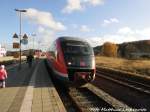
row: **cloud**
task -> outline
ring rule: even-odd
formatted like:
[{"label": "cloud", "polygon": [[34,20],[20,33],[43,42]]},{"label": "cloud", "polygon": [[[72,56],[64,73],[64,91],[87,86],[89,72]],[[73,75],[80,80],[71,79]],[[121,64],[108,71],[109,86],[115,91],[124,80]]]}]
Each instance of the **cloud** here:
[{"label": "cloud", "polygon": [[136,30],[135,33],[140,34],[138,35],[149,37],[150,39],[150,26],[149,28],[145,28],[141,30]]},{"label": "cloud", "polygon": [[[64,26],[61,22],[56,20],[52,14],[51,12],[41,11],[36,9],[30,8],[28,10],[27,8],[27,13],[24,15],[27,20],[31,23],[36,25],[37,27],[37,31],[35,31],[37,36],[35,36],[35,48],[39,48],[39,42],[43,44],[42,46],[41,44],[41,49],[42,47],[45,51],[47,47],[49,47],[52,42],[53,41],[55,40],[55,36],[56,32],[61,31],[63,31],[67,29],[66,26]],[[31,47],[33,43],[32,41],[31,39],[31,41],[28,45]],[[30,38],[32,39],[32,37]]]},{"label": "cloud", "polygon": [[113,23],[119,23],[119,20],[116,18],[110,18],[110,21]]},{"label": "cloud", "polygon": [[116,18],[111,18],[109,19],[105,19],[103,22],[102,26],[107,26],[114,23],[119,23],[119,20]]},{"label": "cloud", "polygon": [[86,1],[90,4],[96,6],[97,5],[104,4],[104,0],[83,0]]},{"label": "cloud", "polygon": [[102,45],[106,42],[118,43],[116,44],[120,43],[134,41],[136,40],[136,37],[132,36],[119,35],[115,34],[108,34],[106,35],[94,37],[90,37],[85,39],[91,44],[91,46],[95,47],[96,46]]},{"label": "cloud", "polygon": [[88,26],[84,25],[83,24],[80,28],[80,31],[83,32],[90,32],[91,30]]},{"label": "cloud", "polygon": [[38,9],[29,8],[28,10],[27,8],[27,13],[25,15],[26,18],[32,23],[43,26],[49,28],[53,30],[60,31],[60,30],[64,30],[67,28],[60,22],[55,20],[53,16],[50,12],[46,12],[37,10]]},{"label": "cloud", "polygon": [[118,31],[119,34],[134,34],[134,30],[133,32],[132,29],[128,27],[122,27],[124,28],[120,28]]},{"label": "cloud", "polygon": [[70,13],[76,10],[76,11],[81,10],[82,10],[82,6],[81,5],[80,0],[68,0],[67,3],[67,5],[63,10],[64,13]]},{"label": "cloud", "polygon": [[118,30],[118,34],[125,35],[136,35],[141,37],[142,39],[143,37],[148,39],[149,37],[150,39],[150,27],[149,27],[142,29],[132,29],[129,27],[124,27],[122,28],[121,28]]},{"label": "cloud", "polygon": [[[48,49],[52,43],[56,38],[55,36],[56,32],[47,28],[40,26],[37,28],[36,35],[35,37],[34,35],[34,48],[39,49],[41,49],[45,51],[46,49],[47,51],[47,47]],[[32,36],[28,39],[31,39],[29,41],[28,48],[33,48],[33,36]]]},{"label": "cloud", "polygon": [[55,40],[55,33],[57,33],[53,31],[40,26],[41,27],[39,27],[37,32],[40,38],[39,37],[39,41],[42,43],[49,44],[48,46],[51,44],[49,43],[53,43],[51,42]]},{"label": "cloud", "polygon": [[93,47],[100,45],[102,45],[103,41],[102,39],[104,38],[100,36],[96,36],[94,37],[86,37],[86,39],[85,40]]},{"label": "cloud", "polygon": [[118,29],[115,33],[111,34],[106,34],[99,36],[86,38],[86,39],[93,47],[96,46],[101,45],[106,42],[111,42],[119,44],[120,43],[133,41],[144,40],[150,40],[150,27],[142,29],[133,29],[129,27],[125,27]]},{"label": "cloud", "polygon": [[67,0],[67,4],[63,10],[61,11],[64,13],[72,13],[74,11],[80,11],[84,9],[89,5],[95,6],[104,4],[104,0]]},{"label": "cloud", "polygon": [[38,30],[39,33],[43,33],[45,30],[45,28],[40,26],[39,25]]}]

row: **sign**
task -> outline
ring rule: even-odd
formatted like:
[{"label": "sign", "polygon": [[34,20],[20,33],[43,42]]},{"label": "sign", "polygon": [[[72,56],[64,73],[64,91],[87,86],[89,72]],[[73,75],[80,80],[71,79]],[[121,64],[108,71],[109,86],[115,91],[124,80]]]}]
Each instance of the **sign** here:
[{"label": "sign", "polygon": [[20,44],[18,43],[13,43],[13,48],[20,48]]},{"label": "sign", "polygon": [[17,34],[15,33],[13,36],[13,38],[19,38]]},{"label": "sign", "polygon": [[23,39],[28,39],[28,36],[25,34],[24,33]]},{"label": "sign", "polygon": [[28,42],[27,38],[23,38],[21,41],[21,43],[25,45],[29,43]]}]

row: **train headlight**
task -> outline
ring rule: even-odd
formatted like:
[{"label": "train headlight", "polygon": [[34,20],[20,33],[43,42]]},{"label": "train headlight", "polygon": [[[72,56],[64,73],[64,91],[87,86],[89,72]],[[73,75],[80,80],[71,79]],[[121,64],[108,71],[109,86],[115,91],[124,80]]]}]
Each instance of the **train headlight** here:
[{"label": "train headlight", "polygon": [[92,68],[95,68],[95,58],[93,56],[92,61]]},{"label": "train headlight", "polygon": [[73,63],[69,62],[68,61],[68,65],[71,65]]}]

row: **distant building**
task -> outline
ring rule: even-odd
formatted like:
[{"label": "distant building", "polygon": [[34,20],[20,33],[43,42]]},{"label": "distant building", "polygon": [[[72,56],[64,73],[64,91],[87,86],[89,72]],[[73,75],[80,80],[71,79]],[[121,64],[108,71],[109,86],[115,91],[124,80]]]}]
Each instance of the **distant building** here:
[{"label": "distant building", "polygon": [[6,52],[7,52],[5,48],[0,45],[0,57],[6,56]]}]

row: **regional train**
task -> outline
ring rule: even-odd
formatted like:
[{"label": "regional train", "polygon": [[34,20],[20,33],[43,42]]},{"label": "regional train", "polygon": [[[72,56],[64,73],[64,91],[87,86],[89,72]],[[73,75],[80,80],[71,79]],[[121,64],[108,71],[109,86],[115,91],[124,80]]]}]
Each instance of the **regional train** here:
[{"label": "regional train", "polygon": [[69,37],[59,37],[53,42],[52,46],[51,46],[48,48],[46,56],[47,56],[47,63],[49,67],[51,67],[52,70],[54,75],[53,75],[56,79],[60,80],[69,86],[72,86],[79,87],[86,84],[87,83],[93,81],[95,77],[96,68],[95,67],[95,59],[93,49],[89,44],[88,42],[79,38]]}]

